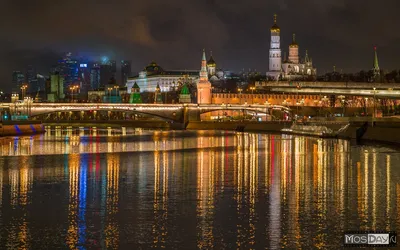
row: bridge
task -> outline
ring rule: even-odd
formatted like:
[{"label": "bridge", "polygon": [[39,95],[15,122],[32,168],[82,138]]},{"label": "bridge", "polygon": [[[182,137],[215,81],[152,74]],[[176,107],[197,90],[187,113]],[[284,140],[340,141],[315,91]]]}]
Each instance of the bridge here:
[{"label": "bridge", "polygon": [[357,96],[370,97],[374,96],[377,98],[400,99],[400,84],[392,83],[373,83],[351,82],[307,82],[295,81],[291,82],[283,81],[277,81],[273,82],[256,82],[255,86],[258,89],[266,89],[273,93],[288,93],[320,95],[332,95],[330,94],[349,96]]},{"label": "bridge", "polygon": [[52,114],[61,115],[65,117],[69,117],[73,114],[80,119],[89,113],[104,112],[121,112],[127,114],[135,114],[151,116],[166,120],[178,122],[199,121],[201,114],[218,111],[245,111],[249,113],[258,113],[271,114],[271,110],[278,110],[283,112],[290,113],[291,109],[287,107],[279,105],[262,105],[256,104],[252,105],[244,104],[238,105],[240,104],[138,104],[118,103],[114,104],[108,103],[46,103],[19,102],[15,103],[3,103],[1,108],[9,108],[12,115],[13,114],[21,113],[23,114],[27,114],[32,117],[47,116]]}]

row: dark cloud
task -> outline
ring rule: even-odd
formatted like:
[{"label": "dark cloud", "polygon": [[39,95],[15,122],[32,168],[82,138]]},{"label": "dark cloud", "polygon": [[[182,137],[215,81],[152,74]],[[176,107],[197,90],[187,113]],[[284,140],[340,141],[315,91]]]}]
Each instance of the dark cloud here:
[{"label": "dark cloud", "polygon": [[198,68],[202,47],[212,51],[219,66],[227,69],[238,70],[244,68],[254,68],[265,73],[268,66],[269,32],[274,12],[278,14],[278,21],[282,31],[282,48],[285,52],[291,39],[291,34],[296,33],[302,55],[307,48],[320,72],[328,70],[334,65],[347,71],[371,68],[372,46],[378,44],[381,67],[389,69],[400,68],[395,56],[400,54],[400,33],[396,31],[400,18],[397,12],[400,7],[399,0],[387,0],[380,2],[369,0],[282,0],[276,1],[254,0],[205,0],[135,1],[129,0],[111,1],[99,0],[81,1],[76,0],[62,1],[38,0],[33,1],[21,0],[3,0],[0,10],[0,71],[1,87],[8,88],[13,70],[24,70],[28,64],[33,63],[42,71],[46,71],[58,54],[68,50],[76,54],[95,58],[105,55],[118,60],[132,58],[134,71],[140,71],[150,60],[155,60],[165,68]]}]

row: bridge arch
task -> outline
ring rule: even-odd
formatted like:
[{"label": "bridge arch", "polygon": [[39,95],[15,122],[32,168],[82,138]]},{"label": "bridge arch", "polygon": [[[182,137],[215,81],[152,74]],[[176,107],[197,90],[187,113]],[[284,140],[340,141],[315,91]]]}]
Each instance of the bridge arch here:
[{"label": "bridge arch", "polygon": [[290,115],[291,115],[291,109],[287,107],[278,105],[262,106],[264,105],[231,105],[227,104],[229,105],[220,105],[212,107],[198,107],[199,109],[199,113],[202,114],[210,113],[215,112],[219,112],[223,111],[224,112],[228,111],[241,112],[243,111],[248,112],[255,114],[264,114],[269,115],[273,117],[277,117],[273,115],[273,110],[278,110],[283,113],[281,114],[286,113]]},{"label": "bridge arch", "polygon": [[104,109],[100,110],[96,109],[85,110],[77,109],[70,109],[66,110],[54,110],[32,114],[31,117],[35,118],[36,117],[44,116],[52,114],[62,113],[77,112],[88,112],[92,111],[101,112],[117,112],[129,114],[137,114],[160,118],[161,120],[168,121],[176,121],[180,116],[178,112],[172,112],[169,116],[168,114],[166,115],[158,114],[155,112],[144,112],[140,110],[114,109],[109,109],[111,110]]}]

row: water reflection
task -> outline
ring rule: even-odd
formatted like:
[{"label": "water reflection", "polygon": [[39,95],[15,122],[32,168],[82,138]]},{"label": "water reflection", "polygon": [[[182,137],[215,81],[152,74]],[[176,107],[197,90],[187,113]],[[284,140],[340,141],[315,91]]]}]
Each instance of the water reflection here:
[{"label": "water reflection", "polygon": [[347,141],[287,136],[218,132],[163,132],[137,131],[127,128],[121,131],[95,128],[57,128],[41,136],[3,139],[1,143],[0,180],[0,245],[10,249],[51,248],[101,248],[114,249],[126,247],[137,248],[175,248],[184,246],[201,249],[218,248],[275,249],[279,248],[298,249],[338,249],[342,243],[342,232],[348,230],[396,230],[400,228],[400,170],[396,164],[400,159],[398,150],[381,147],[351,147]]},{"label": "water reflection", "polygon": [[119,155],[115,154],[107,154],[107,183],[106,206],[105,224],[104,233],[105,245],[107,249],[118,249],[119,239],[119,227],[116,218],[118,212],[119,190],[119,172],[120,160]]}]

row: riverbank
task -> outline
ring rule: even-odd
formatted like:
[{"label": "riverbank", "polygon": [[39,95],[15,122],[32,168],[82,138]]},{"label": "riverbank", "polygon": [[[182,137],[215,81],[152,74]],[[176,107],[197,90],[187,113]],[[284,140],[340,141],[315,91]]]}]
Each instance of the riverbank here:
[{"label": "riverbank", "polygon": [[28,120],[24,121],[2,121],[1,125],[0,126],[0,136],[12,136],[29,135],[33,135],[43,133],[45,132],[45,129],[43,125],[40,121],[33,121]]},{"label": "riverbank", "polygon": [[400,145],[400,122],[387,122],[379,121],[377,122],[351,123],[348,129],[339,134],[337,138],[352,140],[359,142],[374,142],[390,144],[396,145]]},{"label": "riverbank", "polygon": [[131,127],[147,129],[152,129],[173,130],[180,130],[184,129],[183,124],[179,123],[173,123],[166,121],[148,120],[150,121],[136,120],[110,120],[106,121],[90,120],[84,121],[86,120],[73,120],[69,121],[45,122],[44,125],[47,126],[69,126],[92,127],[98,127],[105,128],[109,127],[114,128],[127,127]]},{"label": "riverbank", "polygon": [[[400,121],[375,121],[372,127],[372,122],[352,121],[338,120],[340,121],[318,121],[318,124],[325,126],[330,129],[337,131],[350,122],[350,125],[345,130],[338,133],[337,137],[341,139],[352,140],[359,142],[375,142],[400,145]],[[271,133],[286,134],[281,130],[292,126],[292,122],[274,121],[269,122],[243,121],[228,121],[224,122],[208,121],[196,121],[194,122],[189,122],[186,127],[187,130],[222,130],[257,133]],[[163,121],[131,121],[73,121],[44,123],[47,126],[73,126],[96,127],[108,127],[117,128],[122,126],[149,129],[174,130],[181,130],[185,129],[184,124],[178,123],[174,123]]]}]

